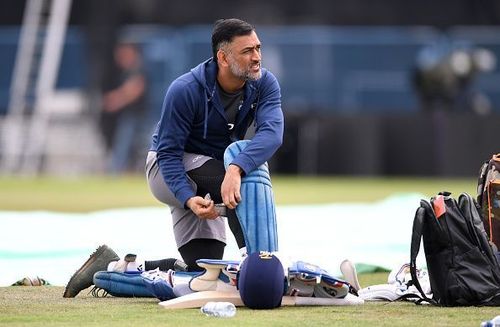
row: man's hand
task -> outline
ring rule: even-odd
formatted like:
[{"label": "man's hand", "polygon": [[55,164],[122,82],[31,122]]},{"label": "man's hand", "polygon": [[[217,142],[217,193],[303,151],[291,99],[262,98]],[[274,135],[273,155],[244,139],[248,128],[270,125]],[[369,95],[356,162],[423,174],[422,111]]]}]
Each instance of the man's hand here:
[{"label": "man's hand", "polygon": [[199,196],[195,196],[187,200],[186,204],[199,218],[204,219],[216,219],[219,215],[215,208],[214,202],[211,200],[205,199]]},{"label": "man's hand", "polygon": [[238,204],[241,200],[240,188],[241,186],[241,174],[242,170],[239,166],[230,164],[226,172],[224,179],[221,186],[221,193],[222,199],[227,208],[231,209],[235,209]]}]

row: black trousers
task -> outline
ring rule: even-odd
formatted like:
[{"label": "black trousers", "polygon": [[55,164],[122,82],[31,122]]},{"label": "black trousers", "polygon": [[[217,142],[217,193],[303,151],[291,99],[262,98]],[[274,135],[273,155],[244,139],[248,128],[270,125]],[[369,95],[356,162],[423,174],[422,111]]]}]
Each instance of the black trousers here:
[{"label": "black trousers", "polygon": [[[189,177],[197,184],[197,195],[203,197],[209,192],[214,203],[222,203],[222,199],[220,191],[225,174],[225,169],[222,161],[211,159],[198,168],[188,172]],[[197,259],[222,259],[225,243],[212,239],[194,239],[178,249],[189,270],[203,270],[195,264]],[[227,209],[226,213],[229,227],[235,238],[239,248],[245,247],[244,235],[241,226],[234,210]]]}]

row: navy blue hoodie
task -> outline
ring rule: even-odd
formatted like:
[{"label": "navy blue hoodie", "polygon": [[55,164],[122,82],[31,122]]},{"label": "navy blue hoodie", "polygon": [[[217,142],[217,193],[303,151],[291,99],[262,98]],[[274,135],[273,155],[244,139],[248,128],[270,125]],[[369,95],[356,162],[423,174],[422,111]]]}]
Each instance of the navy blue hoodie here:
[{"label": "navy blue hoodie", "polygon": [[181,203],[185,204],[188,199],[196,195],[188,181],[182,160],[184,152],[206,155],[222,161],[224,150],[232,142],[243,138],[249,126],[255,121],[256,132],[250,143],[232,162],[238,165],[246,174],[270,159],[282,143],[284,125],[282,112],[280,87],[274,75],[262,68],[262,77],[256,81],[247,81],[244,87],[244,99],[236,120],[233,130],[229,130],[226,116],[218,94],[216,79],[218,68],[217,63],[209,59],[173,81],[166,93],[163,103],[161,117],[153,136],[150,150],[156,151],[160,170],[167,185]]}]

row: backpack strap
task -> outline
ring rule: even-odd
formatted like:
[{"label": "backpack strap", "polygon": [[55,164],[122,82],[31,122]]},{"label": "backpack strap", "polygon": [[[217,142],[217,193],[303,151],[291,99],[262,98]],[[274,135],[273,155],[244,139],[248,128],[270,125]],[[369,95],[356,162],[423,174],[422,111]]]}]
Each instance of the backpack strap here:
[{"label": "backpack strap", "polygon": [[[423,300],[432,304],[438,304],[435,300],[428,298],[423,290],[417,277],[417,273],[416,260],[419,252],[422,236],[423,228],[425,220],[426,215],[426,211],[424,207],[423,208],[421,203],[421,206],[417,209],[414,220],[412,234],[411,246],[410,253],[410,271],[412,279],[411,284],[415,286],[421,295]],[[418,305],[422,302],[417,302]],[[423,200],[421,202],[426,202]]]},{"label": "backpack strap", "polygon": [[488,170],[490,160],[486,160],[481,166],[479,173],[477,189],[477,195],[476,199],[479,205],[482,205],[483,201],[483,197],[485,190],[486,185],[487,183],[486,178]]}]

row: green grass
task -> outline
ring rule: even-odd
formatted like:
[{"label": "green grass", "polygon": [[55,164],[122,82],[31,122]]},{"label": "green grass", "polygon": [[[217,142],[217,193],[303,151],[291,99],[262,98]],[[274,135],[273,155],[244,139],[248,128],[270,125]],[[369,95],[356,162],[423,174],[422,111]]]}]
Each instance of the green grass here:
[{"label": "green grass", "polygon": [[[156,326],[330,326],[479,326],[480,322],[495,317],[499,312],[497,308],[443,308],[420,306],[405,302],[387,303],[368,303],[362,306],[352,307],[283,307],[278,309],[259,311],[239,308],[235,317],[230,319],[221,319],[203,316],[197,309],[167,311],[159,307],[154,299],[112,298],[94,298],[85,291],[73,299],[62,299],[63,287],[47,286],[43,287],[0,287],[0,326]],[[0,177],[0,210],[48,210],[74,212],[84,212],[119,207],[160,206],[158,202],[152,197],[142,176],[130,176],[122,178],[100,177],[73,179],[40,178],[34,179]],[[339,202],[359,202],[376,201],[397,193],[418,193],[427,198],[443,189],[457,194],[461,192],[475,193],[476,181],[472,179],[404,178],[297,177],[288,176],[272,176],[276,201],[279,205]],[[386,283],[387,273],[360,274],[360,281],[363,286]]]},{"label": "green grass", "polygon": [[[150,192],[143,176],[129,176],[120,178],[108,177],[97,177],[66,179],[60,179],[47,177],[34,179],[7,177],[0,178],[0,210],[47,210],[71,212],[86,212],[95,210],[122,207],[159,206],[163,205],[154,199]],[[330,177],[326,176],[316,177],[273,176],[273,186],[277,204],[306,204],[340,202],[359,202],[376,201],[397,193],[419,193],[428,197],[442,190],[447,190],[458,195],[461,191],[475,195],[476,180],[470,179],[405,178]]]},{"label": "green grass", "polygon": [[[200,313],[198,309],[166,310],[157,305],[157,299],[112,298],[94,298],[85,291],[73,299],[62,298],[63,288],[50,286],[40,287],[17,287],[0,288],[0,325],[17,326],[139,326],[143,327],[156,326],[413,326],[479,326],[480,322],[490,319],[498,314],[498,308],[444,308],[421,306],[406,302],[382,303],[367,303],[361,306],[341,307],[283,307],[273,310],[253,310],[238,307],[236,316],[230,319],[206,317]],[[387,273],[374,273],[376,274],[360,275],[360,282],[363,286],[386,282]]]},{"label": "green grass", "polygon": [[454,179],[420,178],[415,177],[407,178],[385,178],[379,177],[375,178],[361,177],[330,177],[326,176],[316,177],[306,177],[278,176],[273,178],[273,187],[275,194],[276,200],[278,204],[304,204],[319,203],[342,202],[368,202],[380,200],[392,195],[400,193],[419,193],[428,197],[434,195],[443,190],[449,191],[457,195],[462,192],[467,192],[472,195],[475,195],[477,185],[477,181],[472,179]]},{"label": "green grass", "polygon": [[160,205],[149,192],[145,179],[140,176],[117,177],[97,177],[62,179],[47,177],[33,179],[25,178],[6,177],[0,178],[0,210],[48,210],[66,212],[85,212],[103,209],[122,207],[155,206]]}]

